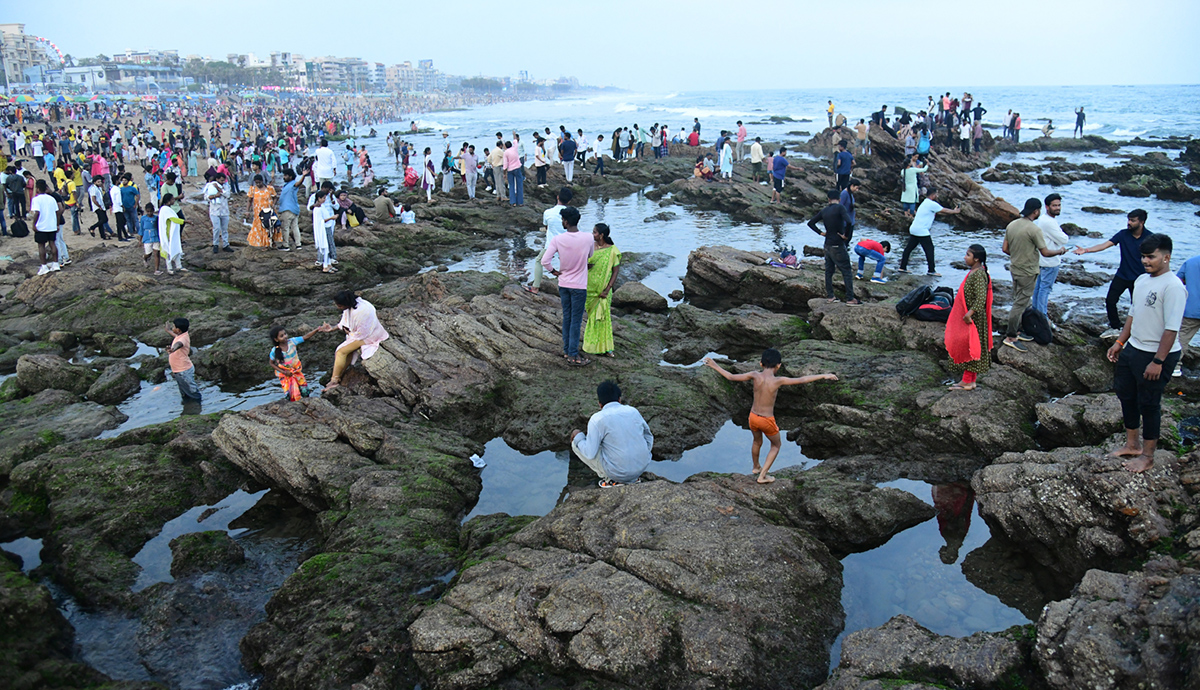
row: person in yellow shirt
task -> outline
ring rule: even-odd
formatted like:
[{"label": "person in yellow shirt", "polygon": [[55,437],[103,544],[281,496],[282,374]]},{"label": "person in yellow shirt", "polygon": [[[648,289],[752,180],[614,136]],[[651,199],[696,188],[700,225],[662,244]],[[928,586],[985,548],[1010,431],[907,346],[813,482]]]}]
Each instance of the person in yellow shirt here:
[{"label": "person in yellow shirt", "polygon": [[[74,234],[81,235],[81,226],[79,218],[80,208],[80,204],[78,203],[77,192],[78,187],[75,182],[71,177],[65,177],[59,187],[60,196],[64,197],[64,205],[71,214],[73,230]],[[62,170],[62,168],[57,168],[56,174]]]}]

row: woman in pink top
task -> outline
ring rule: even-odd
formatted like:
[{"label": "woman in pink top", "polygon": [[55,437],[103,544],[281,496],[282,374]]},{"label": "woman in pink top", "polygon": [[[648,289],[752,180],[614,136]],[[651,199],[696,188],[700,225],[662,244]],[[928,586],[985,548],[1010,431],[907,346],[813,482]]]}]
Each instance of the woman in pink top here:
[{"label": "woman in pink top", "polygon": [[[592,235],[579,232],[577,227],[581,214],[575,207],[567,206],[560,213],[565,232],[554,237],[547,244],[542,261],[544,269],[559,278],[559,293],[563,311],[562,332],[564,357],[571,366],[583,366],[591,361],[579,355],[580,333],[585,314],[588,279],[588,260],[594,249],[594,241]],[[556,253],[559,258],[559,269],[553,269],[551,261]]]},{"label": "woman in pink top", "polygon": [[[344,290],[337,293],[334,298],[335,305],[342,310],[342,317],[336,327],[346,333],[346,339],[336,350],[334,367],[328,388],[339,386],[344,370],[360,357],[367,360],[377,352],[381,343],[390,337],[386,330],[377,318],[376,311],[372,304],[356,295],[353,291]],[[318,330],[332,331],[335,327],[323,326]]]}]

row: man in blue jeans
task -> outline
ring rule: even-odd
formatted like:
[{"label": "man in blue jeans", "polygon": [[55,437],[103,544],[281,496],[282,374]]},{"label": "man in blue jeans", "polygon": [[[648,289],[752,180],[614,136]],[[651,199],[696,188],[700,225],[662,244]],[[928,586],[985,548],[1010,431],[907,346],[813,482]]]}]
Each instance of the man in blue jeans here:
[{"label": "man in blue jeans", "polygon": [[[1035,222],[1041,228],[1047,248],[1056,252],[1064,248],[1069,243],[1069,238],[1061,228],[1057,218],[1061,212],[1062,204],[1060,194],[1053,193],[1044,198],[1044,212]],[[1060,269],[1062,257],[1058,255],[1039,257],[1039,273],[1035,284],[1032,307],[1043,314],[1047,314],[1048,301]]]},{"label": "man in blue jeans", "polygon": [[[568,364],[574,366],[583,366],[591,362],[579,354],[580,337],[587,294],[588,260],[593,251],[594,243],[591,233],[581,233],[577,228],[581,213],[574,207],[568,206],[559,211],[564,232],[549,240],[541,261],[544,270],[559,278],[558,288],[563,312],[562,326],[563,352]],[[559,269],[554,269],[551,262],[556,253],[559,258]]]},{"label": "man in blue jeans", "polygon": [[876,262],[875,272],[871,279],[872,283],[884,284],[888,281],[882,276],[886,259],[885,254],[889,253],[891,248],[890,242],[885,240],[881,242],[869,239],[862,239],[856,244],[854,251],[859,257],[856,278],[860,280],[864,278],[865,261],[872,260]]},{"label": "man in blue jeans", "polygon": [[505,142],[504,167],[507,178],[511,206],[518,206],[523,205],[524,168],[516,149],[511,141]]}]

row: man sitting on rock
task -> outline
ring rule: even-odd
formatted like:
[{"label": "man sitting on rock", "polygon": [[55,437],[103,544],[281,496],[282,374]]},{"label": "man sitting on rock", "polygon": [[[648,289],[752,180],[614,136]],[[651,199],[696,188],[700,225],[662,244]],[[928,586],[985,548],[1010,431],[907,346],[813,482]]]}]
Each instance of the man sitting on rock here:
[{"label": "man sitting on rock", "polygon": [[597,393],[601,410],[589,418],[587,434],[577,429],[571,431],[569,438],[573,452],[600,477],[599,486],[604,489],[637,482],[650,461],[654,438],[646,422],[637,409],[621,403],[621,392],[616,383],[606,380],[598,386]]}]

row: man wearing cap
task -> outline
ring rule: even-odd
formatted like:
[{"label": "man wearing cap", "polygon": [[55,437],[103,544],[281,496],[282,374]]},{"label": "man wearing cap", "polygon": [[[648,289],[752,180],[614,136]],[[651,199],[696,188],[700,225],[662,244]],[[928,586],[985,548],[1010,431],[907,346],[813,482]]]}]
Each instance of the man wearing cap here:
[{"label": "man wearing cap", "polygon": [[1039,257],[1061,256],[1067,252],[1065,247],[1048,249],[1041,229],[1035,222],[1040,216],[1042,204],[1038,198],[1031,198],[1026,201],[1020,218],[1013,221],[1007,226],[1002,251],[1010,256],[1010,271],[1013,282],[1013,298],[1008,320],[1006,335],[1003,345],[1025,353],[1027,349],[1021,342],[1032,340],[1032,337],[1020,331],[1022,317],[1026,309],[1031,306],[1035,286],[1040,270]]}]

